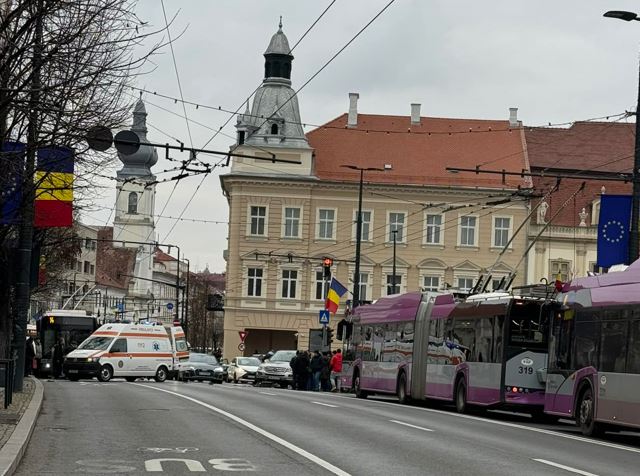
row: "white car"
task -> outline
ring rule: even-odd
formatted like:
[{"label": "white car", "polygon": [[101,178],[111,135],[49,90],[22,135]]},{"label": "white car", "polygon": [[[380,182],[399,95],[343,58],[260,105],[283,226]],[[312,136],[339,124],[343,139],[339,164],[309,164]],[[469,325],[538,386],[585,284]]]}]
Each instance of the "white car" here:
[{"label": "white car", "polygon": [[228,367],[228,381],[236,383],[245,380],[255,381],[256,372],[261,363],[259,359],[255,357],[234,357]]}]

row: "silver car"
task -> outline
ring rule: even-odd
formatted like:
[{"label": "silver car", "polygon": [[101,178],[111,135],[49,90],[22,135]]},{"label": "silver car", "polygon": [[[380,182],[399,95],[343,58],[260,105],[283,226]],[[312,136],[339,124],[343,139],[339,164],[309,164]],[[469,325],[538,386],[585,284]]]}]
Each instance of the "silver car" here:
[{"label": "silver car", "polygon": [[236,383],[240,381],[254,381],[256,376],[256,372],[261,362],[257,357],[234,357],[228,367],[228,381]]},{"label": "silver car", "polygon": [[259,386],[263,384],[276,385],[283,387],[293,386],[293,379],[292,370],[289,364],[291,360],[296,354],[296,350],[279,350],[268,359],[265,360],[257,369],[254,385]]}]

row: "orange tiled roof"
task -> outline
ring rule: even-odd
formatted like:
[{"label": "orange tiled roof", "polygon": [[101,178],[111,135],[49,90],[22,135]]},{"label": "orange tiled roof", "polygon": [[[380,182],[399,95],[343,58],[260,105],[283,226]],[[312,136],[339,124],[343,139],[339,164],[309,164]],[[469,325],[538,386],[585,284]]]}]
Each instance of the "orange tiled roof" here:
[{"label": "orange tiled roof", "polygon": [[[548,167],[574,169],[589,171],[632,172],[635,135],[635,123],[576,122],[572,127],[564,129],[532,128],[525,129],[529,161],[532,170],[543,170]],[[602,185],[606,188],[606,194],[631,194],[631,183],[587,179],[585,189],[560,212],[551,224],[563,226],[577,226],[580,221],[578,215],[583,206],[589,214],[587,225],[591,224],[591,204],[600,196]],[[552,194],[546,216],[549,220],[585,179],[562,179],[558,192]],[[533,182],[536,189],[543,193],[547,191],[556,183],[555,179],[538,177],[534,177]]]},{"label": "orange tiled roof", "polygon": [[[392,164],[392,171],[367,173],[365,178],[367,182],[402,184],[499,188],[514,188],[524,183],[520,177],[510,176],[503,185],[501,176],[485,174],[481,175],[466,173],[453,174],[446,171],[446,167],[474,168],[478,165],[488,168],[518,172],[528,168],[523,147],[523,137],[520,129],[510,129],[508,120],[453,119],[421,117],[421,125],[412,125],[409,116],[358,114],[358,125],[354,128],[346,128],[347,113],[306,134],[310,144],[315,150],[315,175],[322,180],[359,181],[359,172],[341,168],[342,163],[363,167],[382,167],[386,164]],[[372,132],[376,130],[390,133]]]}]

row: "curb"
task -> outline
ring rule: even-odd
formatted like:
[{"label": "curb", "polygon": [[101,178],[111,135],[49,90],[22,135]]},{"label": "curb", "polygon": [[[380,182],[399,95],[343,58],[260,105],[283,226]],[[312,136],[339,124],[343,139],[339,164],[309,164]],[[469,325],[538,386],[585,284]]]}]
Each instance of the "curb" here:
[{"label": "curb", "polygon": [[36,421],[42,405],[44,389],[42,384],[39,380],[34,378],[35,388],[31,401],[28,406],[6,444],[0,450],[0,476],[11,476],[17,468],[26,449],[34,429]]}]

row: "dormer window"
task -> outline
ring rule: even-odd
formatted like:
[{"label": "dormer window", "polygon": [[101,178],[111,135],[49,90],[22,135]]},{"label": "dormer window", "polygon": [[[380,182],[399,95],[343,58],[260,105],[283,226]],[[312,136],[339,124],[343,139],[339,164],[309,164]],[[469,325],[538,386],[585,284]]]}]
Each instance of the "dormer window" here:
[{"label": "dormer window", "polygon": [[278,135],[279,132],[278,125],[274,123],[274,124],[271,125],[271,134],[274,135]]},{"label": "dormer window", "polygon": [[136,192],[131,192],[128,197],[128,214],[137,214],[138,198],[138,196]]},{"label": "dormer window", "polygon": [[240,145],[244,144],[245,140],[245,131],[239,131],[238,134],[238,144]]}]

